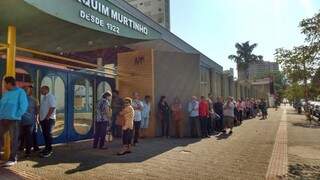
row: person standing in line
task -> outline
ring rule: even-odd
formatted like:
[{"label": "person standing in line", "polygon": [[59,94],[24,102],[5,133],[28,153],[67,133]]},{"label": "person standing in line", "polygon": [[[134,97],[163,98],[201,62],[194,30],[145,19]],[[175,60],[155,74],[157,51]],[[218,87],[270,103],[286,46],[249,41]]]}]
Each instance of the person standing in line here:
[{"label": "person standing in line", "polygon": [[267,104],[265,100],[266,99],[261,99],[259,106],[260,110],[261,110],[262,116],[261,120],[263,120],[267,118]]},{"label": "person standing in line", "polygon": [[242,101],[239,99],[236,104],[236,107],[238,111],[238,118],[237,118],[240,123],[241,124],[242,124],[243,118],[243,111],[244,109],[242,105]]},{"label": "person standing in line", "polygon": [[247,118],[246,115],[246,103],[244,99],[242,99],[241,102],[242,112],[243,110],[242,115],[242,120]]},{"label": "person standing in line", "polygon": [[121,137],[121,126],[116,123],[117,117],[122,109],[123,107],[123,101],[121,97],[119,95],[119,91],[115,90],[114,90],[112,94],[111,108],[112,110],[112,117],[111,132],[112,136],[117,137]]},{"label": "person standing in line", "polygon": [[209,110],[208,108],[209,112],[208,125],[207,124],[208,129],[208,133],[209,135],[213,134],[215,125],[214,117],[215,117],[214,111],[213,107],[214,101],[213,97],[211,93],[208,94],[208,99],[207,99]]},{"label": "person standing in line", "polygon": [[53,137],[52,136],[52,131],[55,124],[56,116],[56,101],[55,96],[48,92],[50,91],[50,90],[48,86],[42,86],[40,89],[41,95],[43,96],[40,103],[40,123],[45,143],[45,149],[40,152],[40,156],[46,158],[46,157],[50,157],[52,153],[52,141]]},{"label": "person standing in line", "polygon": [[196,96],[192,96],[192,100],[189,102],[188,107],[189,116],[191,124],[191,137],[194,138],[198,138],[199,136],[198,131],[199,133],[199,103]]},{"label": "person standing in line", "polygon": [[175,125],[175,130],[176,138],[181,138],[181,126],[183,119],[183,109],[180,99],[177,97],[176,97],[171,107],[172,117],[172,119]]},{"label": "person standing in line", "polygon": [[123,155],[124,155],[128,153],[131,153],[131,147],[133,132],[134,117],[135,115],[133,107],[131,106],[132,102],[132,99],[128,97],[124,99],[124,107],[120,113],[122,128],[122,139],[123,147],[121,151],[116,154],[120,156]]},{"label": "person standing in line", "polygon": [[[9,132],[11,139],[10,144],[11,150],[10,154],[9,159],[3,166],[9,167],[15,165],[17,162],[18,139],[19,137],[19,128],[23,114],[27,111],[28,105],[28,100],[25,91],[20,88],[16,87],[16,81],[14,77],[9,76],[4,78],[4,86],[7,91],[3,95],[0,101],[0,139],[4,138],[5,133]],[[3,147],[0,141],[0,149]]]},{"label": "person standing in line", "polygon": [[233,132],[232,130],[234,126],[234,108],[235,108],[232,97],[228,97],[227,101],[223,107],[224,119],[224,124],[225,132],[227,129],[231,129],[229,131],[229,134],[232,134]]},{"label": "person standing in line", "polygon": [[165,96],[161,96],[159,103],[158,102],[158,107],[160,120],[162,123],[162,136],[165,137],[169,138],[169,127],[170,119],[170,108],[166,100],[166,98]]},{"label": "person standing in line", "polygon": [[135,92],[134,94],[133,92],[133,99],[132,106],[134,109],[134,115],[135,113],[134,120],[134,140],[133,145],[135,146],[138,142],[139,144],[138,138],[139,140],[140,133],[140,129],[142,118],[142,113],[141,113],[144,107],[142,101],[140,99],[139,93]]},{"label": "person standing in line", "polygon": [[32,144],[34,147],[35,152],[37,147],[37,142],[33,142],[33,136],[34,128],[36,128],[37,122],[37,116],[39,112],[39,104],[38,100],[33,97],[32,96],[32,91],[33,87],[31,85],[29,86],[25,86],[24,89],[28,97],[28,108],[26,113],[22,116],[21,127],[21,137],[23,137],[24,141],[20,142],[22,143],[21,146],[26,148],[25,152],[25,156],[26,158],[30,157]]},{"label": "person standing in line", "polygon": [[148,129],[149,125],[149,121],[151,114],[151,105],[150,100],[151,102],[151,97],[149,96],[145,96],[143,103],[142,117],[141,126],[141,136],[143,139],[146,135],[146,130]]},{"label": "person standing in line", "polygon": [[93,137],[94,138],[93,143],[93,147],[94,149],[98,148],[98,144],[99,145],[99,149],[108,149],[104,147],[107,133],[108,126],[110,125],[111,119],[111,115],[110,117],[111,111],[111,101],[112,93],[108,91],[107,92],[103,94],[102,98],[98,101],[96,109],[95,128],[94,134]]},{"label": "person standing in line", "polygon": [[201,130],[201,134],[202,138],[206,138],[210,137],[208,133],[208,129],[207,124],[208,126],[209,110],[209,106],[207,101],[204,96],[201,96],[199,106],[199,115]]},{"label": "person standing in line", "polygon": [[223,132],[224,131],[223,126],[223,117],[224,119],[223,110],[223,99],[224,98],[221,97],[217,98],[217,102],[214,103],[214,112],[220,117],[216,119],[216,123],[217,127],[216,131],[221,132]]}]

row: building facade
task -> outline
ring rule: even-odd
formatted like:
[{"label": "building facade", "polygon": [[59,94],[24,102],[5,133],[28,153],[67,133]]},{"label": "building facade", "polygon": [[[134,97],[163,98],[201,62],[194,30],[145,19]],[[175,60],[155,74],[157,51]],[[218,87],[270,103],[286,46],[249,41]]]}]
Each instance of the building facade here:
[{"label": "building facade", "polygon": [[133,6],[138,9],[142,12],[147,16],[151,18],[158,23],[164,27],[170,30],[170,0],[125,0]]},{"label": "building facade", "polygon": [[248,76],[250,81],[251,80],[260,79],[265,77],[267,75],[274,72],[279,72],[279,64],[275,62],[273,62],[263,61],[258,63],[250,64],[248,71]]}]

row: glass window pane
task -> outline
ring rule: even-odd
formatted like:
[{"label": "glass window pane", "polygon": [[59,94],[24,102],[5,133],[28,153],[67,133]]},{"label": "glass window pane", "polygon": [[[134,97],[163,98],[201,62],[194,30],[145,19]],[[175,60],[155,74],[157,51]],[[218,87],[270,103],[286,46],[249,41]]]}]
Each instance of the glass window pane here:
[{"label": "glass window pane", "polygon": [[101,99],[102,96],[105,92],[110,91],[112,92],[111,86],[106,82],[102,82],[98,85],[97,92],[97,98],[98,100]]},{"label": "glass window pane", "polygon": [[91,83],[86,79],[78,79],[75,84],[74,89],[74,127],[77,133],[83,135],[87,134],[90,130],[92,125],[93,118],[93,108],[92,103],[93,105],[93,88]]},{"label": "glass window pane", "polygon": [[42,86],[47,85],[50,89],[50,93],[54,95],[55,96],[57,105],[56,110],[56,121],[55,126],[52,133],[53,133],[53,136],[56,137],[60,135],[64,130],[65,122],[65,85],[63,81],[59,76],[53,74],[45,76],[42,80],[41,85]]}]

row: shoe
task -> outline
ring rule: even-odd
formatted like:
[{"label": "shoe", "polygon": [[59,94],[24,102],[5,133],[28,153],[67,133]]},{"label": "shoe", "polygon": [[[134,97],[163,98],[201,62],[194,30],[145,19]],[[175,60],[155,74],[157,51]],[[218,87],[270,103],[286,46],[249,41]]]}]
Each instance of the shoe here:
[{"label": "shoe", "polygon": [[2,167],[10,167],[15,165],[16,163],[17,165],[17,161],[8,161],[2,165],[4,166]]},{"label": "shoe", "polygon": [[51,151],[47,151],[45,152],[40,154],[40,157],[45,158],[47,158],[51,156],[53,152]]},{"label": "shoe", "polygon": [[233,132],[232,129],[229,133],[230,136]]},{"label": "shoe", "polygon": [[33,152],[39,152],[40,150],[40,148],[36,147],[37,148],[33,148]]}]

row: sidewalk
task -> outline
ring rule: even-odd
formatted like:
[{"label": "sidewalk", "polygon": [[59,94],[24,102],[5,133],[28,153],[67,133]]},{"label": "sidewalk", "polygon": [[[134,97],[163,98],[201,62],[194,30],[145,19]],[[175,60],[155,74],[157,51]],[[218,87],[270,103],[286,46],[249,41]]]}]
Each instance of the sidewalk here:
[{"label": "sidewalk", "polygon": [[291,108],[288,112],[288,133],[289,141],[288,145],[289,150],[288,154],[289,158],[289,179],[304,179],[309,180],[320,179],[320,126],[319,122],[314,121],[310,124],[306,119],[304,115],[299,115]]},{"label": "sidewalk", "polygon": [[283,110],[275,111],[270,108],[269,119],[263,121],[255,119],[244,121],[243,125],[234,129],[234,133],[230,136],[225,135],[213,136],[208,139],[166,139],[162,138],[148,139],[141,140],[140,144],[134,148],[133,153],[123,157],[115,156],[121,145],[119,140],[111,144],[109,150],[93,150],[91,147],[91,142],[86,142],[74,143],[54,148],[54,154],[51,158],[45,159],[34,157],[28,160],[22,160],[13,169],[19,172],[25,171],[47,179],[132,179],[201,179],[234,179],[253,180],[265,179],[276,136]]},{"label": "sidewalk", "polygon": [[45,178],[40,178],[40,177],[30,173],[25,172],[20,170],[16,170],[3,168],[0,167],[0,179],[3,180],[40,180]]}]

